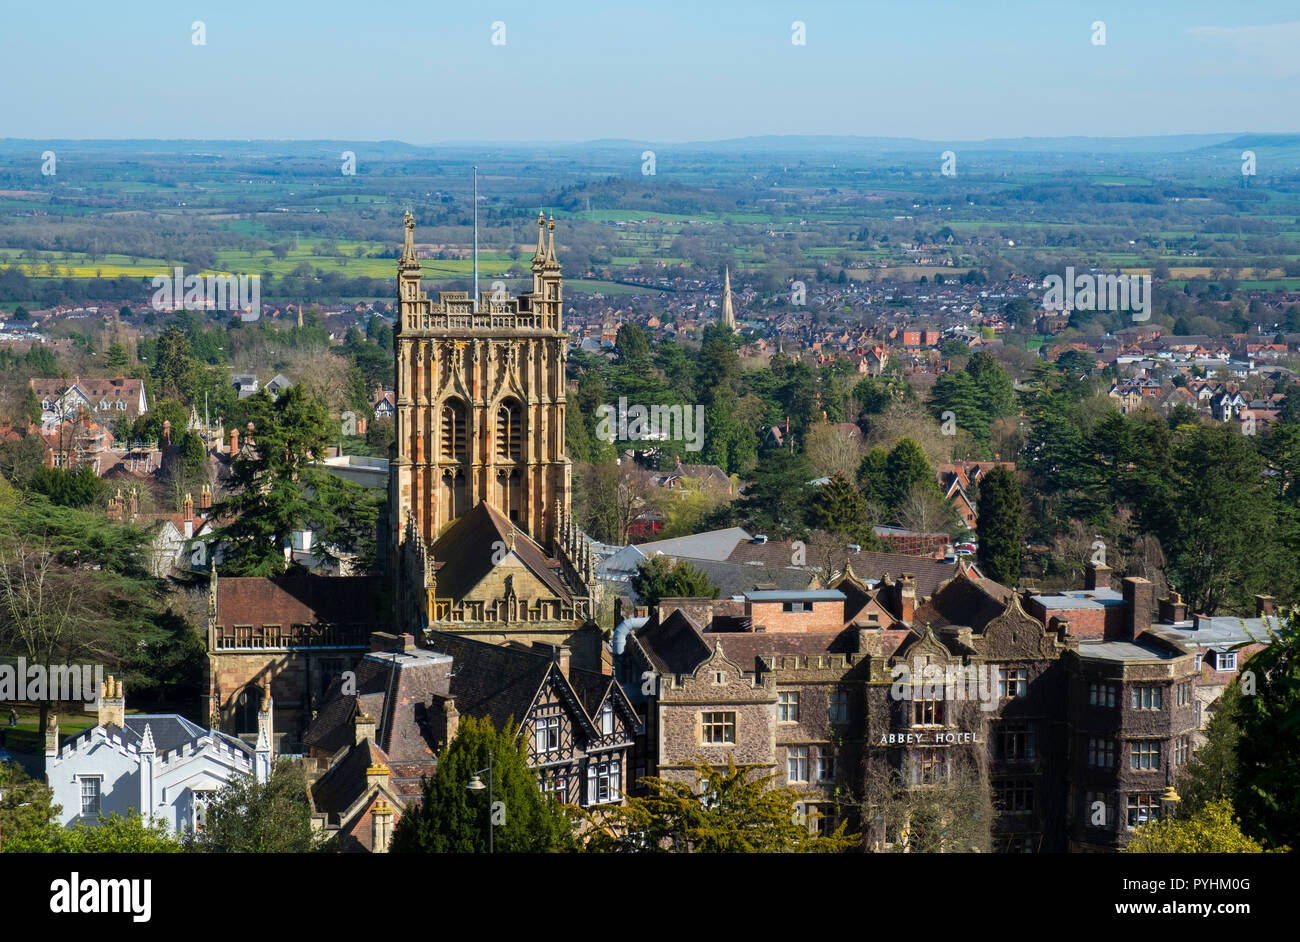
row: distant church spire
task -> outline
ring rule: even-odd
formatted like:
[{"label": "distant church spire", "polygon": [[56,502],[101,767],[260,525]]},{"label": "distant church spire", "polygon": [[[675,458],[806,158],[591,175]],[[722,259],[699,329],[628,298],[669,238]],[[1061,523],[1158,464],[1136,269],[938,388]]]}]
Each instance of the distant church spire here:
[{"label": "distant church spire", "polygon": [[725,270],[723,291],[721,308],[720,323],[731,329],[735,330],[735,320],[732,297],[732,293],[729,276],[729,265]]}]

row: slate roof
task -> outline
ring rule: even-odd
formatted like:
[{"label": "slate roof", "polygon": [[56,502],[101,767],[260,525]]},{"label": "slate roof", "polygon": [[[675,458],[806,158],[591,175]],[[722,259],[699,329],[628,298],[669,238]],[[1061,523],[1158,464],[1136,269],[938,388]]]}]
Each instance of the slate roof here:
[{"label": "slate roof", "polygon": [[449,694],[455,698],[458,713],[478,718],[489,717],[497,730],[504,729],[508,720],[517,725],[525,718],[551,669],[552,659],[549,655],[519,647],[486,643],[450,633],[427,631],[425,639],[430,648],[454,658]]},{"label": "slate roof", "polygon": [[429,555],[441,563],[436,573],[438,597],[459,601],[486,577],[493,567],[494,544],[498,541],[508,547],[514,530],[514,551],[529,570],[563,601],[571,602],[571,594],[552,562],[538,544],[530,538],[522,528],[517,528],[488,503],[482,502],[453,523],[430,547]]},{"label": "slate roof", "polygon": [[686,562],[703,572],[718,589],[721,599],[753,592],[760,586],[766,589],[799,590],[808,589],[817,577],[808,570],[787,567],[775,568],[767,566],[672,555],[675,560]]},{"label": "slate roof", "polygon": [[334,763],[309,789],[314,810],[318,813],[338,815],[347,810],[368,788],[366,769],[376,765],[389,766],[389,758],[386,753],[367,738],[362,743],[351,746],[343,757]]},{"label": "slate roof", "polygon": [[[737,547],[750,539],[750,534],[739,526],[681,537],[637,544],[637,548],[648,557],[657,552],[669,556],[720,561],[731,559]],[[783,565],[788,565],[790,556],[787,552]]]},{"label": "slate roof", "polygon": [[342,694],[342,676],[333,679],[322,701],[322,705],[302,738],[305,746],[333,754],[355,742],[354,718],[359,711],[375,719],[377,744],[391,757],[394,775],[407,766],[426,766],[431,770],[435,756],[433,739],[424,722],[428,705],[446,692],[446,676],[452,668],[446,658],[435,652],[417,648],[401,652],[370,652],[355,667],[355,694]]},{"label": "slate roof", "polygon": [[655,617],[632,635],[658,673],[689,674],[711,653],[712,647],[703,640],[696,626],[681,610],[675,610],[661,623]]},{"label": "slate roof", "polygon": [[[251,757],[255,754],[255,748],[237,737],[213,730],[206,730],[178,714],[135,714],[126,716],[124,728],[112,723],[103,726],[107,732],[129,745],[139,747],[143,739],[146,726],[151,730],[156,751],[172,752],[187,744],[192,744],[204,737],[213,736]],[[70,745],[90,738],[96,727],[91,726],[71,738],[64,745]]]},{"label": "slate roof", "polygon": [[[888,574],[896,580],[904,573],[914,574],[918,597],[929,597],[945,582],[956,574],[956,564],[928,557],[866,551],[851,553],[845,544],[821,532],[815,532],[806,543],[805,558],[809,566],[821,566],[827,546],[830,550],[832,568],[842,571],[847,563],[859,578],[866,580],[877,580]],[[783,541],[760,544],[747,541],[737,545],[729,557],[729,561],[746,563],[756,561],[772,568],[791,567],[792,545]]]}]

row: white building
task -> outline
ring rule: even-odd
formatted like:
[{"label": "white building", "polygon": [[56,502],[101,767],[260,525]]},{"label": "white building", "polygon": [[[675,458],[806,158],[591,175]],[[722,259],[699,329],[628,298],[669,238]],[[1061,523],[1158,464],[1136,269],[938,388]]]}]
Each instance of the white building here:
[{"label": "white building", "polygon": [[46,736],[46,782],[53,790],[53,803],[62,806],[58,821],[65,826],[80,822],[93,824],[113,813],[125,816],[134,811],[145,817],[164,821],[174,833],[204,826],[207,804],[222,787],[239,776],[252,775],[260,782],[268,780],[272,763],[273,735],[271,701],[264,698],[259,715],[257,744],[253,746],[220,731],[206,730],[176,714],[126,715],[122,684],[110,676],[105,682],[98,701],[99,723],[58,747],[57,717],[52,717]]}]

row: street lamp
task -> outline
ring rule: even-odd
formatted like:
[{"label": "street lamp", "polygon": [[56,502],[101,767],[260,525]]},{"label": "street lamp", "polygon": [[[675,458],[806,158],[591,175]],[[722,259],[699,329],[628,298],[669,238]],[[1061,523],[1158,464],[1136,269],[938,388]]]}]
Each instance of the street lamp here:
[{"label": "street lamp", "polygon": [[[469,790],[476,792],[482,790],[486,787],[489,793],[489,820],[488,824],[489,832],[489,853],[494,853],[494,824],[492,818],[493,810],[492,783],[493,755],[489,750],[489,762],[486,768],[475,771],[466,787]],[[483,772],[488,773],[488,784],[485,786],[480,777]]]}]

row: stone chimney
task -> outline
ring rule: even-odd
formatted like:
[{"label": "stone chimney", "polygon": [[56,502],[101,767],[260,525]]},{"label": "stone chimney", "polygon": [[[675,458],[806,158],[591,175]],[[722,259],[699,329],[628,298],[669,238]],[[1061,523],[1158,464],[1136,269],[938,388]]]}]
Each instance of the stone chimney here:
[{"label": "stone chimney", "polygon": [[903,573],[898,586],[900,618],[905,624],[911,625],[917,605],[916,587],[914,575],[910,573]]},{"label": "stone chimney", "polygon": [[240,451],[239,429],[232,428],[230,431],[230,457],[237,457]]},{"label": "stone chimney", "polygon": [[200,510],[205,511],[210,509],[212,501],[212,493],[210,485],[204,484],[201,489],[200,498]]},{"label": "stone chimney", "polygon": [[1154,587],[1149,580],[1139,577],[1125,577],[1122,582],[1123,597],[1126,605],[1126,616],[1124,640],[1133,640],[1151,626],[1151,618],[1154,605]]},{"label": "stone chimney", "polygon": [[445,737],[444,742],[449,743],[454,739],[458,731],[460,715],[455,705],[455,697],[448,697],[443,702],[444,724]]},{"label": "stone chimney", "polygon": [[1187,607],[1179,593],[1171,588],[1168,597],[1159,600],[1159,613],[1160,621],[1166,623],[1179,623],[1187,620]]},{"label": "stone chimney", "polygon": [[366,773],[366,784],[368,788],[376,786],[387,788],[389,785],[390,769],[386,766],[382,764],[376,764],[367,768]]},{"label": "stone chimney", "polygon": [[382,797],[374,806],[371,813],[371,853],[388,853],[393,829],[394,809]]},{"label": "stone chimney", "polygon": [[1256,617],[1273,617],[1276,613],[1276,598],[1270,595],[1257,594],[1254,596],[1256,611]]},{"label": "stone chimney", "polygon": [[139,513],[139,491],[133,487],[130,494],[130,519],[135,520]]},{"label": "stone chimney", "polygon": [[367,714],[363,713],[359,713],[354,720],[354,742],[359,745],[366,740],[375,741],[376,731],[376,720]]},{"label": "stone chimney", "polygon": [[1109,588],[1110,584],[1111,568],[1103,564],[1095,563],[1089,563],[1085,569],[1085,590],[1092,590]]},{"label": "stone chimney", "polygon": [[124,727],[125,709],[124,691],[122,683],[109,675],[101,686],[100,695],[97,706],[98,710],[98,725],[103,726],[113,724],[119,727]]},{"label": "stone chimney", "polygon": [[47,728],[45,734],[45,757],[48,759],[57,758],[59,750],[59,731],[58,718],[57,714],[51,713],[48,718],[47,723]]},{"label": "stone chimney", "polygon": [[170,445],[171,441],[171,425],[170,420],[164,420],[162,430],[162,442],[164,448]]}]

